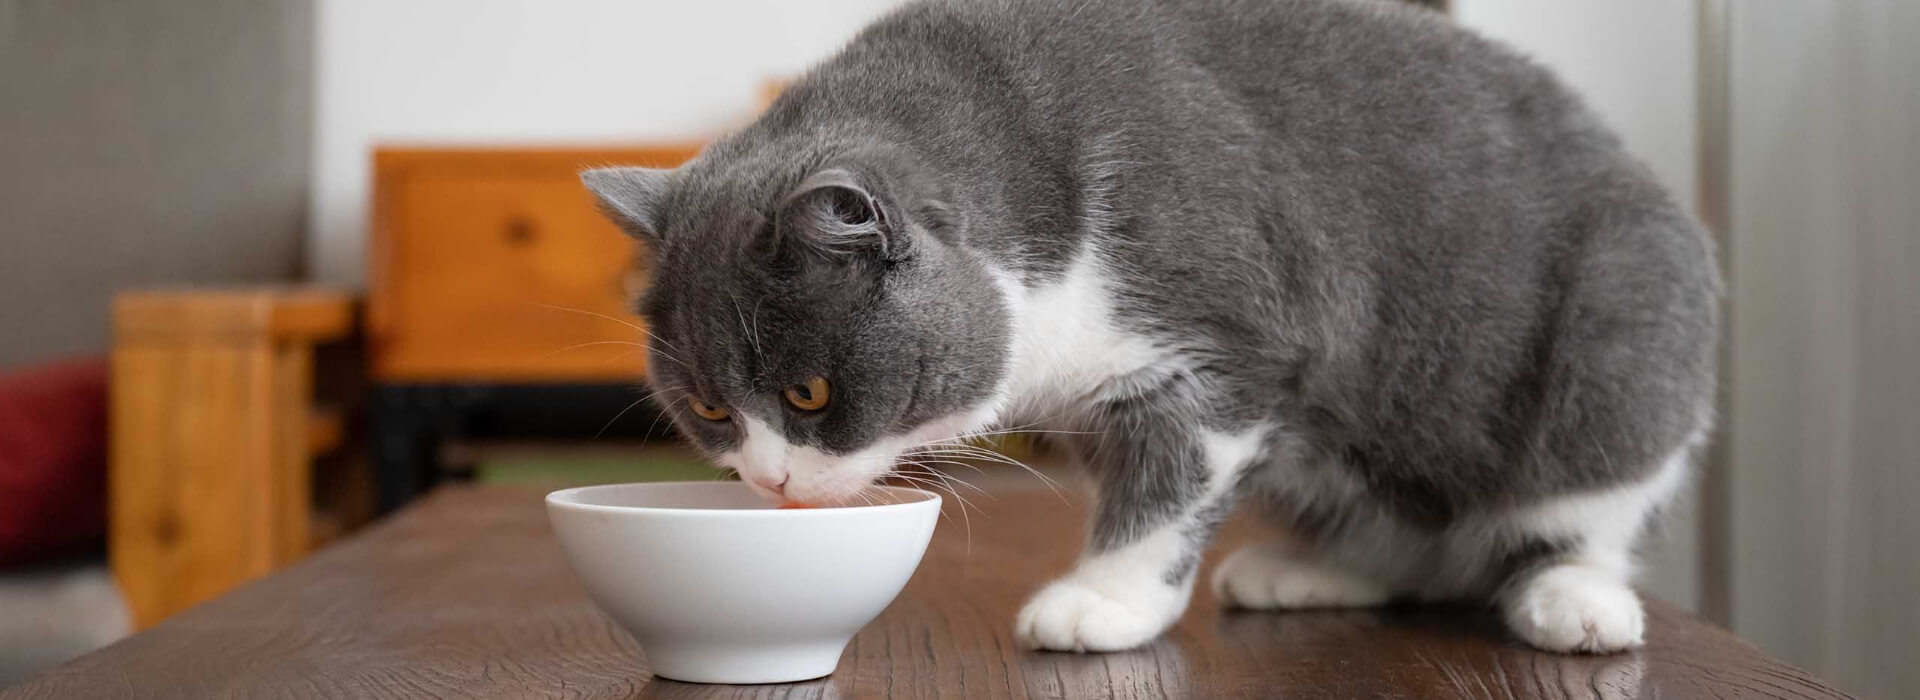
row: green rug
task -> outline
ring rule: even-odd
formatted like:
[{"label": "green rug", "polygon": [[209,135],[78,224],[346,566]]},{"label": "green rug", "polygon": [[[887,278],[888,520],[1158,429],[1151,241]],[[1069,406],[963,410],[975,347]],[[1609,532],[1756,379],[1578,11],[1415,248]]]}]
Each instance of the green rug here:
[{"label": "green rug", "polygon": [[498,458],[481,462],[475,474],[476,480],[485,484],[533,485],[556,487],[613,483],[703,480],[719,479],[722,471],[698,459],[655,456],[620,457],[553,456],[549,457]]}]

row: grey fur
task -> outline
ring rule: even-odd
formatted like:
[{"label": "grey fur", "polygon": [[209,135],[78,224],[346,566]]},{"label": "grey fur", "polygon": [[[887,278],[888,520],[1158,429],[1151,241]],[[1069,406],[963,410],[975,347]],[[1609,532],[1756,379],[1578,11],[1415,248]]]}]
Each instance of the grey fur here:
[{"label": "grey fur", "polygon": [[[1055,281],[1080,250],[1097,246],[1121,301],[1115,323],[1175,348],[1182,364],[1085,403],[1072,423],[1097,434],[1079,442],[1102,487],[1092,551],[1117,548],[1160,526],[1181,525],[1196,545],[1165,577],[1184,582],[1227,502],[1204,503],[1198,431],[1279,425],[1240,490],[1307,537],[1321,555],[1394,580],[1448,579],[1434,590],[1487,593],[1527,561],[1579,544],[1466,536],[1484,514],[1641,480],[1701,428],[1712,385],[1717,280],[1703,233],[1579,101],[1540,68],[1427,12],[1378,2],[1317,0],[929,0],[893,12],[786,91],[759,121],[721,140],[671,177],[588,178],[614,213],[657,242],[657,284],[641,309],[672,358],[654,357],[661,398],[697,445],[720,451],[737,439],[737,425],[702,421],[677,410],[686,394],[777,416],[789,439],[841,454],[982,401],[1004,372],[1009,322],[988,268],[1009,270],[1030,287]],[[781,410],[778,389],[817,372],[834,378],[835,407],[817,416]],[[874,209],[877,222],[839,220],[806,196],[821,173]]]},{"label": "grey fur", "polygon": [[583,184],[600,195],[600,200],[607,215],[631,231],[649,235],[658,230],[662,223],[657,218],[661,202],[667,191],[671,170],[646,168],[627,167],[589,170],[580,174]]}]

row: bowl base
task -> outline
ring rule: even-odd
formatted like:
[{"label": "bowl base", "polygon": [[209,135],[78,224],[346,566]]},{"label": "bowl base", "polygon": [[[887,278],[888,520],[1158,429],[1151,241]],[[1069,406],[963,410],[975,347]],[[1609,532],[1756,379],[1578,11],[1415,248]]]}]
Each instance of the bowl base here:
[{"label": "bowl base", "polygon": [[824,677],[833,673],[849,639],[831,641],[752,645],[733,645],[717,644],[695,645],[676,643],[642,644],[652,673],[658,677],[682,682],[716,684],[760,684],[800,682]]}]

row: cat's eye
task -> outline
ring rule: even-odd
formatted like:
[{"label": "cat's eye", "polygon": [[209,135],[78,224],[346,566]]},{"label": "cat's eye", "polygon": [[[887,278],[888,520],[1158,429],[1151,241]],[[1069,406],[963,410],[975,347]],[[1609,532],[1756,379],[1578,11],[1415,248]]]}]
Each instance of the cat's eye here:
[{"label": "cat's eye", "polygon": [[729,411],[724,408],[710,405],[693,396],[688,396],[687,402],[692,411],[701,418],[711,421],[718,421],[727,419],[730,415]]},{"label": "cat's eye", "polygon": [[790,404],[803,411],[818,411],[825,407],[829,400],[829,385],[825,377],[813,376],[804,383],[788,387],[784,392],[785,397]]}]

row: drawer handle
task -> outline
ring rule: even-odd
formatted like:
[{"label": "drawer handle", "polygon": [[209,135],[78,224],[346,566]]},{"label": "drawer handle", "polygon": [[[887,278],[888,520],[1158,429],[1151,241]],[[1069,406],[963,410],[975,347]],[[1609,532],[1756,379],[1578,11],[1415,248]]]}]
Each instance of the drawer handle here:
[{"label": "drawer handle", "polygon": [[517,216],[510,219],[507,223],[505,231],[505,238],[509,244],[518,247],[523,247],[533,244],[535,237],[535,228],[532,222],[527,218]]}]

